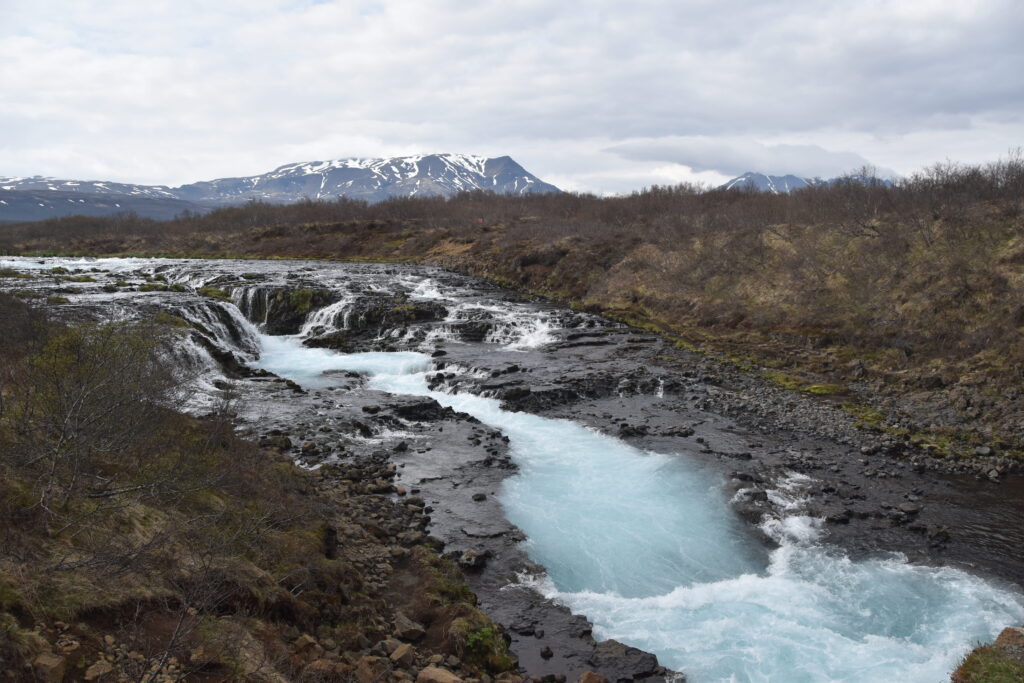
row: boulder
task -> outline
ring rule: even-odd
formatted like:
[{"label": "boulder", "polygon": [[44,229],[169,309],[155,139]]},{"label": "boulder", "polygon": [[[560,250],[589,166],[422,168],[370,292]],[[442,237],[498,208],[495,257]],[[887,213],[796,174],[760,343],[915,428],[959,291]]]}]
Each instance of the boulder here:
[{"label": "boulder", "polygon": [[578,678],[577,683],[610,683],[607,678],[592,671],[586,671]]},{"label": "boulder", "polygon": [[403,614],[397,613],[395,619],[395,637],[403,641],[410,642],[415,642],[423,638],[425,634],[423,626],[411,620]]},{"label": "boulder", "polygon": [[379,683],[386,679],[391,669],[390,661],[386,658],[370,656],[363,656],[357,663],[355,671],[355,678],[358,683]]},{"label": "boulder", "polygon": [[390,655],[390,660],[396,665],[405,668],[409,667],[414,663],[416,654],[415,648],[411,644],[403,643],[398,646]]},{"label": "boulder", "polygon": [[462,679],[453,673],[445,669],[435,666],[428,666],[421,671],[416,679],[416,683],[462,683]]},{"label": "boulder", "polygon": [[66,666],[66,660],[62,657],[49,653],[44,653],[37,656],[33,662],[33,668],[37,679],[49,683],[59,683],[63,680]]},{"label": "boulder", "polygon": [[608,640],[598,643],[588,661],[595,669],[613,674],[615,680],[644,678],[655,674],[659,667],[658,661],[655,655],[640,650],[626,645],[615,640]]},{"label": "boulder", "polygon": [[92,681],[100,679],[114,670],[111,664],[105,660],[99,660],[87,668],[82,678],[86,681]]}]

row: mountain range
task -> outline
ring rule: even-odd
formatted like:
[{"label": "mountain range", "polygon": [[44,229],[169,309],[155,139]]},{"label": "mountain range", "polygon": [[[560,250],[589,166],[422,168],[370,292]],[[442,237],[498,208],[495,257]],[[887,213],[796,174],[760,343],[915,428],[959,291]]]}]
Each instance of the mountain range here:
[{"label": "mountain range", "polygon": [[432,154],[381,159],[346,159],[287,164],[261,175],[203,181],[174,187],[97,181],[65,180],[43,177],[0,177],[0,221],[25,221],[75,214],[106,215],[129,211],[159,219],[171,218],[185,211],[203,212],[219,207],[239,204],[254,200],[276,203],[291,203],[306,199],[335,199],[340,196],[374,202],[396,197],[451,196],[462,191],[484,190],[502,194],[556,193],[561,191],[531,174],[508,156],[492,158],[457,154]]},{"label": "mountain range", "polygon": [[866,184],[878,183],[890,188],[893,184],[891,180],[860,174],[854,174],[828,179],[801,177],[789,174],[780,176],[754,172],[747,172],[720,185],[717,189],[736,190],[752,192],[769,192],[775,194],[783,194],[808,187],[833,184],[841,180],[849,180]]}]

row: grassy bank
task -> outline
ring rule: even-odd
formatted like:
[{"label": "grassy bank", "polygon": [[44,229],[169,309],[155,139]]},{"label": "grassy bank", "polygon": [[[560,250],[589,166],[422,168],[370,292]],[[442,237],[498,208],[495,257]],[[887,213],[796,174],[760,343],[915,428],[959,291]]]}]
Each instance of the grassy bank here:
[{"label": "grassy bank", "polygon": [[0,680],[265,680],[349,680],[354,676],[414,678],[434,658],[461,657],[456,672],[465,677],[514,668],[497,627],[479,611],[457,568],[424,546],[425,535],[396,540],[417,514],[389,500],[388,469],[326,467],[315,474],[301,470],[272,447],[262,448],[234,436],[227,402],[200,420],[177,411],[189,384],[159,351],[183,331],[171,319],[136,325],[60,325],[13,298],[0,294],[5,333],[0,339],[0,634]]}]

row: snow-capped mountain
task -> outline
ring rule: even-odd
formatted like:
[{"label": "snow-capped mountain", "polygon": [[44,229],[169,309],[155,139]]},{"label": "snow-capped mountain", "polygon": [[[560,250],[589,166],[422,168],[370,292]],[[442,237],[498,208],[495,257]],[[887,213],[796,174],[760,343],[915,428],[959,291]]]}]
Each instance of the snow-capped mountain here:
[{"label": "snow-capped mountain", "polygon": [[493,158],[455,154],[434,154],[380,159],[348,159],[295,163],[282,166],[262,175],[197,182],[176,187],[140,185],[100,181],[61,180],[47,177],[0,177],[0,221],[29,220],[78,213],[101,215],[131,210],[145,216],[167,219],[169,211],[206,211],[211,208],[242,203],[251,199],[275,203],[293,203],[307,198],[333,200],[340,196],[375,202],[394,197],[451,196],[463,191],[483,190],[503,194],[524,194],[561,192],[557,187],[541,181],[508,156]]},{"label": "snow-capped mountain", "polygon": [[819,179],[802,178],[794,175],[774,176],[761,173],[748,172],[721,185],[719,189],[731,189],[758,192],[769,192],[774,194],[787,193],[799,189],[824,182]]},{"label": "snow-capped mountain", "polygon": [[0,191],[38,191],[69,192],[93,195],[111,195],[168,199],[179,199],[172,189],[165,186],[157,186],[130,184],[102,181],[62,180],[43,176],[21,177],[0,177]]},{"label": "snow-capped mountain", "polygon": [[287,164],[263,175],[241,178],[228,178],[182,186],[175,189],[179,198],[205,203],[228,204],[251,198],[274,202],[292,202],[307,197],[313,199],[333,199],[339,196],[376,201],[398,196],[450,196],[462,191],[484,190],[502,194],[521,194],[560,192],[557,188],[536,178],[508,156],[493,158],[453,154],[435,154],[381,159],[348,159]]},{"label": "snow-capped mountain", "polygon": [[747,191],[752,192],[767,192],[775,194],[782,194],[812,186],[827,185],[846,180],[866,184],[873,184],[877,183],[888,187],[892,186],[892,180],[858,174],[854,174],[828,179],[799,177],[789,174],[782,176],[770,175],[754,172],[747,172],[721,185],[718,189]]}]

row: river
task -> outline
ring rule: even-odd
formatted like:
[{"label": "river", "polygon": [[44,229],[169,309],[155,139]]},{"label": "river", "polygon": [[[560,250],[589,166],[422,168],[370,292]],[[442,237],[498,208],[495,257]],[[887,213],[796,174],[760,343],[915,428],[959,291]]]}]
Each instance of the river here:
[{"label": "river", "polygon": [[[690,448],[656,449],[600,431],[582,421],[512,410],[485,388],[502,362],[507,376],[556,362],[548,349],[571,345],[611,323],[508,297],[472,280],[430,269],[309,263],[5,259],[1,265],[47,275],[16,283],[18,287],[64,290],[69,311],[108,318],[130,318],[158,308],[182,316],[210,338],[207,344],[188,343],[183,357],[201,372],[196,410],[212,401],[223,370],[210,356],[210,344],[235,355],[239,362],[289,380],[313,394],[304,397],[262,392],[248,414],[303,420],[312,428],[328,406],[359,408],[382,396],[427,398],[472,417],[506,437],[514,469],[497,484],[496,498],[506,519],[526,536],[518,547],[545,571],[521,574],[512,581],[588,618],[599,638],[612,638],[657,655],[661,663],[697,681],[942,681],[973,644],[992,639],[1003,627],[1024,623],[1024,598],[1017,587],[951,566],[928,566],[891,550],[855,557],[831,542],[824,520],[806,511],[812,475],[788,470],[765,484],[764,495],[774,512],[755,521],[764,544],[732,505],[748,493],[727,488],[723,469]],[[278,293],[311,286],[334,294],[305,312],[288,333],[266,334]],[[178,286],[184,291],[133,291],[102,285],[131,276]],[[417,439],[413,424],[407,429],[381,429],[363,442],[375,448]],[[93,273],[97,284],[62,285],[54,267]],[[303,342],[353,330],[342,349],[312,348]],[[210,300],[194,294],[201,286],[222,288],[233,301]],[[665,379],[643,394],[642,401],[666,400]],[[365,304],[397,294],[401,300],[383,313]],[[612,400],[631,401],[620,380]],[[400,325],[388,317],[395,306],[404,306]],[[434,433],[430,448],[443,449],[444,437]],[[353,320],[372,321],[372,335]],[[682,424],[694,417],[674,407]],[[351,372],[365,379],[355,389]]]}]

